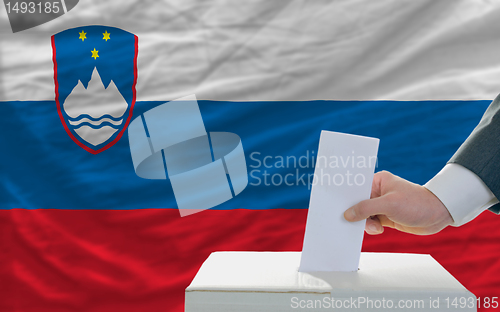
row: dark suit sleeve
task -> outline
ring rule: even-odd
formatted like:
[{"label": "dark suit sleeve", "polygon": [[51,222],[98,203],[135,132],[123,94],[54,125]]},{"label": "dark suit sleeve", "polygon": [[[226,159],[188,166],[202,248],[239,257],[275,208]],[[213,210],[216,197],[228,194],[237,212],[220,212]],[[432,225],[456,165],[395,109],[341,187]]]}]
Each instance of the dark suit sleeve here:
[{"label": "dark suit sleeve", "polygon": [[[500,198],[500,94],[490,105],[478,125],[473,131],[465,142],[461,146],[449,162],[459,164],[475,173],[486,185],[499,200]],[[500,213],[500,204],[496,204],[488,209],[498,214]]]}]

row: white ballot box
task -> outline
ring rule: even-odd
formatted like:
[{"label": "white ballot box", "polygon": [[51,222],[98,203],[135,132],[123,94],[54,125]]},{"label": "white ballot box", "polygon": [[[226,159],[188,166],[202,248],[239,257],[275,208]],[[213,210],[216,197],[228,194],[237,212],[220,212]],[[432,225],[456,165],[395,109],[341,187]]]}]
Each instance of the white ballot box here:
[{"label": "white ballot box", "polygon": [[476,311],[476,298],[436,261],[430,255],[387,253],[361,253],[359,270],[355,272],[311,272],[307,273],[298,271],[301,256],[301,252],[214,252],[206,260],[185,292],[185,312],[229,311],[234,312],[258,311],[263,312],[297,311],[389,311],[393,310],[406,311]]}]

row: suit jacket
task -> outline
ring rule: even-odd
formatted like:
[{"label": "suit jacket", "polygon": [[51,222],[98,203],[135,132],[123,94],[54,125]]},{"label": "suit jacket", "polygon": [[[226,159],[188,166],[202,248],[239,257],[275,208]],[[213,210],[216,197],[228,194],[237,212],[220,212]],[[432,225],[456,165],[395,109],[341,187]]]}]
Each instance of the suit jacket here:
[{"label": "suit jacket", "polygon": [[[461,165],[475,173],[486,185],[497,198],[500,199],[500,95],[495,98],[486,111],[477,127],[473,131],[465,142],[461,146],[450,160],[449,163],[455,163]],[[498,214],[500,213],[500,204],[496,204],[488,209]]]}]

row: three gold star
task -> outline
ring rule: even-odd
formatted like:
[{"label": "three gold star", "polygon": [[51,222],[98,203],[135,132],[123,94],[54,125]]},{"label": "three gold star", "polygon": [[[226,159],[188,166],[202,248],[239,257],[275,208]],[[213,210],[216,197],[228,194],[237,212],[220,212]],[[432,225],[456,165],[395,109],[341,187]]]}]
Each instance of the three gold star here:
[{"label": "three gold star", "polygon": [[[83,29],[79,34],[79,39],[83,41],[88,38],[86,37],[87,33],[83,32],[85,31]],[[92,55],[91,57],[95,60],[99,57],[98,53],[99,51],[94,48],[92,52],[91,50]],[[107,32],[107,29],[104,34],[103,32],[103,40],[107,41],[110,40],[110,33]]]}]

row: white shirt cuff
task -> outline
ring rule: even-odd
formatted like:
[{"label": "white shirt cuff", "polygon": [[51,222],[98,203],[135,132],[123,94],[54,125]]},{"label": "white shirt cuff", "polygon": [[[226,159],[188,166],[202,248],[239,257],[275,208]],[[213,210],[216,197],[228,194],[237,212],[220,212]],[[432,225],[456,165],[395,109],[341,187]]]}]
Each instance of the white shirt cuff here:
[{"label": "white shirt cuff", "polygon": [[460,226],[470,221],[476,217],[482,212],[500,201],[498,200],[480,178],[471,171],[460,165],[451,163],[447,165],[434,177],[428,182],[424,186],[436,196],[438,197],[448,210],[454,221],[453,226]]}]

